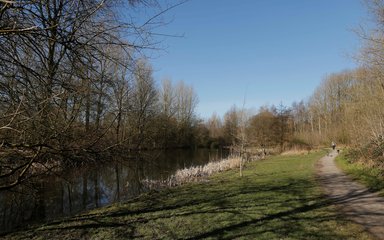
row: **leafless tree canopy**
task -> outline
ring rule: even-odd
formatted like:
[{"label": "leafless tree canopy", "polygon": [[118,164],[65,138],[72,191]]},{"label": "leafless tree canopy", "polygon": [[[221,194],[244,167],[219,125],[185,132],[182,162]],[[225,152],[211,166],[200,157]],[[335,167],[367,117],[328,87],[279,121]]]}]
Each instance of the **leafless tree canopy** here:
[{"label": "leafless tree canopy", "polygon": [[[290,108],[283,105],[262,107],[256,114],[252,115],[244,109],[233,107],[221,118],[214,114],[206,123],[198,119],[195,112],[198,99],[193,87],[181,82],[176,83],[167,79],[158,84],[154,78],[151,63],[142,55],[146,50],[159,48],[156,28],[164,23],[161,18],[162,14],[181,3],[163,8],[155,0],[83,0],[28,0],[22,1],[0,0],[0,190],[12,188],[32,177],[49,171],[89,161],[99,161],[115,154],[128,155],[141,149],[207,146],[211,147],[228,146],[240,148],[240,152],[251,146],[257,149],[281,151],[291,148],[310,149],[314,146],[328,145],[332,142],[353,145],[367,160],[363,160],[384,169],[384,108],[382,103],[384,99],[384,0],[367,0],[375,27],[371,30],[362,28],[358,32],[364,45],[357,57],[362,66],[357,69],[328,74],[308,100],[293,103]],[[140,9],[155,9],[149,17],[143,19]]]},{"label": "leafless tree canopy", "polygon": [[[156,1],[134,0],[125,1],[111,0],[29,0],[22,1],[0,0],[0,185],[0,189],[8,189],[27,179],[33,172],[42,172],[67,164],[76,164],[88,159],[95,161],[101,158],[101,154],[123,144],[126,149],[138,149],[159,145],[155,123],[160,113],[158,101],[158,90],[153,78],[150,65],[143,57],[143,50],[156,48],[158,43],[154,36],[156,27],[163,25],[162,14],[177,5],[162,7]],[[188,104],[188,121],[194,121],[194,104],[182,102],[177,112],[183,115]],[[153,16],[133,16],[145,8],[153,8]],[[192,90],[188,92],[184,89],[171,89],[176,93],[186,92],[186,96],[195,96]]]}]

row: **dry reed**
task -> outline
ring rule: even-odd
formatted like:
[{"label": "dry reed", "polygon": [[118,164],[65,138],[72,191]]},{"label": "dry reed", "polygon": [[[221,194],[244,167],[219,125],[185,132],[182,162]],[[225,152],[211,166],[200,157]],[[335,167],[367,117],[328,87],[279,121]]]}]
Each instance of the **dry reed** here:
[{"label": "dry reed", "polygon": [[[187,168],[181,169],[176,171],[176,173],[172,175],[165,180],[154,180],[146,179],[141,182],[146,188],[151,189],[157,189],[167,187],[172,187],[180,185],[191,182],[204,181],[209,176],[215,173],[217,173],[240,167],[240,156],[229,156],[228,158],[215,162],[210,162],[203,166],[194,166]],[[259,159],[258,157],[254,157],[250,160],[255,160]]]}]

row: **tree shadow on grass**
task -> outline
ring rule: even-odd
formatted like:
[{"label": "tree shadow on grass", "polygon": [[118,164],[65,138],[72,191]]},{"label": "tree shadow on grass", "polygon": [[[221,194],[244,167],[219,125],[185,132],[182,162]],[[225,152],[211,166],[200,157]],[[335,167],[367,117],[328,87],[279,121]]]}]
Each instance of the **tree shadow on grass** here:
[{"label": "tree shadow on grass", "polygon": [[[80,238],[89,238],[92,232],[96,230],[114,232],[115,238],[126,239],[142,238],[153,239],[165,238],[170,239],[193,239],[216,238],[224,239],[239,238],[257,238],[270,235],[281,237],[291,236],[295,238],[304,238],[309,235],[313,239],[345,239],[345,236],[341,235],[325,223],[332,221],[340,221],[339,216],[331,213],[318,213],[324,208],[352,197],[361,192],[355,193],[335,199],[327,199],[322,196],[308,194],[306,189],[313,188],[313,182],[303,179],[293,179],[287,178],[276,181],[254,182],[246,182],[253,180],[244,178],[244,183],[238,182],[223,182],[221,187],[204,186],[204,184],[194,185],[178,189],[168,190],[143,197],[135,200],[142,202],[141,207],[130,208],[132,201],[115,210],[106,209],[105,213],[85,214],[77,217],[51,223],[36,231],[30,232],[30,236],[36,234],[46,236],[59,235],[68,236],[76,236]],[[151,228],[145,233],[137,232],[138,228]],[[190,221],[195,225],[188,226],[182,223],[186,219]],[[213,217],[222,216],[217,222],[210,222]],[[199,225],[196,221],[206,221],[208,226]],[[168,224],[177,218],[180,225]],[[324,226],[320,232],[319,226]],[[184,228],[184,232],[178,231]]]},{"label": "tree shadow on grass", "polygon": [[[233,232],[246,227],[250,226],[255,227],[263,225],[272,220],[280,219],[286,222],[290,220],[288,217],[314,210],[328,205],[324,202],[316,204],[310,205],[297,208],[287,211],[281,212],[274,214],[267,215],[263,217],[241,222],[236,224],[229,225],[225,227],[212,230],[213,231],[206,232],[186,239],[202,239],[215,236],[219,236],[226,232]],[[324,219],[316,219],[316,221],[322,221],[329,220],[329,217]],[[243,235],[237,235],[238,238]]]},{"label": "tree shadow on grass", "polygon": [[[327,214],[323,216],[318,216],[315,212],[311,217],[310,213],[324,209],[331,206],[336,206],[350,201],[354,199],[359,199],[370,198],[366,195],[370,191],[351,191],[346,194],[331,198],[324,195],[312,199],[303,197],[297,200],[306,204],[289,210],[265,215],[258,218],[254,218],[237,223],[214,229],[209,231],[194,235],[184,239],[200,239],[211,238],[230,239],[242,237],[251,238],[257,238],[266,233],[270,233],[275,236],[284,237],[319,239],[345,239],[347,236],[343,233],[338,232],[329,225],[324,225],[329,228],[323,228],[320,232],[317,227],[325,222],[336,221],[342,222],[345,224],[349,222],[338,214]],[[297,185],[293,188],[287,188],[281,189],[281,192],[290,192],[298,196],[303,189],[300,183],[296,181]],[[272,224],[269,223],[277,220],[283,224]],[[307,226],[300,225],[300,221],[312,226]],[[384,213],[373,213],[376,215],[384,215]],[[263,190],[268,191],[268,187]],[[349,237],[353,238],[353,233]],[[279,225],[279,229],[275,227]]]}]

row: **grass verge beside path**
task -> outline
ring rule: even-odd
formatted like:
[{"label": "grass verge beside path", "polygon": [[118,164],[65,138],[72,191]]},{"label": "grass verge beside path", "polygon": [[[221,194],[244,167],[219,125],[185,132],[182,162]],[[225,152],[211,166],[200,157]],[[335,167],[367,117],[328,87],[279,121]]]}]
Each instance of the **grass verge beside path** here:
[{"label": "grass verge beside path", "polygon": [[95,210],[76,217],[48,224],[35,229],[11,234],[3,237],[10,239],[157,239],[334,239],[370,239],[368,235],[363,232],[361,228],[339,217],[333,207],[329,206],[315,180],[315,163],[325,152],[320,152],[309,155],[291,156],[277,156],[264,161],[258,161],[247,164],[243,178],[239,177],[238,170],[232,170],[212,176],[208,182],[187,184],[183,186],[158,192],[151,192],[129,202]]},{"label": "grass verge beside path", "polygon": [[355,180],[361,183],[371,190],[376,192],[378,191],[381,196],[384,196],[384,179],[380,170],[375,168],[370,168],[359,163],[351,163],[347,156],[347,152],[338,155],[335,160],[337,166],[341,168],[341,169]]}]

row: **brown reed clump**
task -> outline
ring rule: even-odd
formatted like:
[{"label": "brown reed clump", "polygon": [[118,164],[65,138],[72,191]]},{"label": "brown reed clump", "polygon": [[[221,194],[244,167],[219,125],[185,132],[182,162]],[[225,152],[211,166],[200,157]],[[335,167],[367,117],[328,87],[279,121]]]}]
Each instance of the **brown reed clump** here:
[{"label": "brown reed clump", "polygon": [[[157,189],[165,187],[171,187],[181,185],[190,182],[194,182],[201,181],[205,179],[212,174],[240,167],[240,156],[231,156],[216,162],[210,162],[203,166],[198,166],[186,168],[178,170],[175,174],[171,175],[168,179],[164,180],[154,180],[146,179],[141,182],[146,188],[151,189]],[[252,160],[256,160],[259,158],[252,158]]]}]

